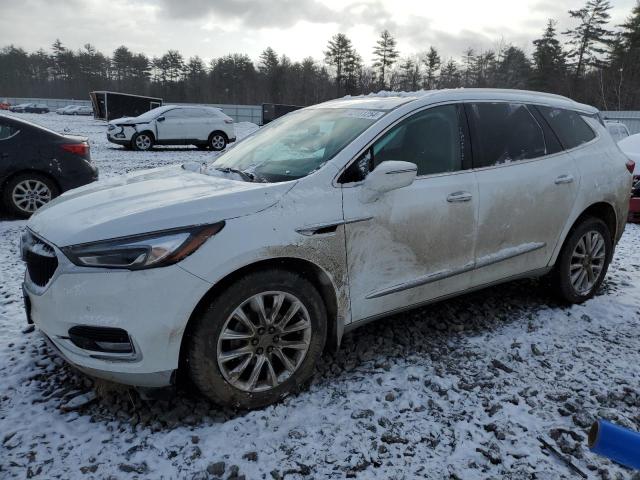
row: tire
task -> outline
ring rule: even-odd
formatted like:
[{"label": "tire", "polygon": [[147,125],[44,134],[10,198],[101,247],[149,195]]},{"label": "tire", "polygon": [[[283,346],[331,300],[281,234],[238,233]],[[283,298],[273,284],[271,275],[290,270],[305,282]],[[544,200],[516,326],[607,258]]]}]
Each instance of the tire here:
[{"label": "tire", "polygon": [[3,195],[4,203],[9,212],[21,218],[28,218],[38,209],[59,195],[60,191],[54,181],[47,177],[36,173],[24,173],[14,177],[7,182],[3,190]]},{"label": "tire", "polygon": [[[306,386],[323,351],[326,338],[326,310],[321,297],[315,287],[301,275],[283,270],[267,270],[250,274],[240,279],[217,296],[203,313],[197,318],[189,339],[187,361],[191,379],[201,392],[216,404],[227,407],[243,409],[255,409],[274,403]],[[265,315],[263,322],[258,322],[258,302],[253,302],[258,296],[262,297]],[[282,300],[272,323],[268,322],[279,296]],[[291,312],[295,300],[301,305],[289,321],[286,314]],[[243,339],[221,339],[223,331],[228,336],[241,335]],[[242,312],[253,328],[244,321],[239,320],[238,311]],[[297,348],[283,347],[285,342],[294,342]],[[233,358],[239,348],[247,351]],[[283,329],[298,329],[289,333],[281,333]]]},{"label": "tire", "polygon": [[141,132],[134,135],[131,140],[131,149],[139,151],[147,151],[153,148],[154,143],[154,139],[153,135],[148,132]]},{"label": "tire", "polygon": [[228,140],[225,134],[221,132],[213,132],[209,137],[208,146],[212,149],[210,150],[219,151],[223,150],[227,147]]},{"label": "tire", "polygon": [[554,292],[561,300],[573,304],[581,303],[593,297],[603,281],[613,254],[613,244],[610,230],[603,221],[594,217],[588,217],[572,228],[562,248],[551,276],[551,282]]}]

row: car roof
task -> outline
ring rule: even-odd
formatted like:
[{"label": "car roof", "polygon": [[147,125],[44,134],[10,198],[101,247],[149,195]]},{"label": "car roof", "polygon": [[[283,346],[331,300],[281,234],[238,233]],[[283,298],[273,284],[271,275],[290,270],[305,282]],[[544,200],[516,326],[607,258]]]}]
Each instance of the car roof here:
[{"label": "car roof", "polygon": [[509,89],[469,88],[458,88],[459,89],[424,90],[413,92],[392,92],[384,91],[372,94],[356,96],[348,96],[316,105],[310,108],[347,108],[385,110],[391,110],[410,103],[417,107],[448,101],[511,101],[538,104],[561,108],[576,110],[591,114],[599,112],[596,108],[588,105],[579,103],[560,95],[532,91]]},{"label": "car roof", "polygon": [[219,107],[215,107],[207,105],[202,105],[194,104],[192,105],[165,105],[164,107],[168,107],[172,109],[174,108],[189,109],[208,109],[220,111],[223,109]]}]

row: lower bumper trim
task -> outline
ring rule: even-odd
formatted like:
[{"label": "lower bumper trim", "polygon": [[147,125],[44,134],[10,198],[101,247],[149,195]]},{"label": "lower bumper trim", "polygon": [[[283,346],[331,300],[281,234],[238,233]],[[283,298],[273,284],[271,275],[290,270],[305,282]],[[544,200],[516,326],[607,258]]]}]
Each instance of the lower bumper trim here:
[{"label": "lower bumper trim", "polygon": [[90,376],[130,386],[155,388],[168,386],[172,385],[174,377],[174,370],[144,373],[119,372],[97,369],[80,365],[71,361],[56,345],[45,333],[39,330],[51,348],[57,352],[60,357],[73,367]]}]

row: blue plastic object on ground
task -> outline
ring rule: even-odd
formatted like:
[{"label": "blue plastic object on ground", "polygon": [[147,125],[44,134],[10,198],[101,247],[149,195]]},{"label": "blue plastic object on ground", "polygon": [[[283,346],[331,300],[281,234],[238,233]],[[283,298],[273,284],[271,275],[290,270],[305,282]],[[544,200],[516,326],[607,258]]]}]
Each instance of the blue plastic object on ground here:
[{"label": "blue plastic object on ground", "polygon": [[610,459],[625,466],[635,469],[640,469],[640,433],[625,428],[604,420],[597,420],[591,427],[588,437],[588,445],[591,451]]}]

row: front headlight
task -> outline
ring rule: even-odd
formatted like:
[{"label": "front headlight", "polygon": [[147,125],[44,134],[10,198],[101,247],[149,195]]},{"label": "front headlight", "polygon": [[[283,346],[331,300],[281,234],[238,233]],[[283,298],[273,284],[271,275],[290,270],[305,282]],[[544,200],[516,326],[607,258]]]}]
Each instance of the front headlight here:
[{"label": "front headlight", "polygon": [[207,239],[216,234],[224,227],[225,221],[214,224],[167,230],[138,235],[76,245],[62,248],[63,253],[76,265],[86,267],[110,268],[136,270],[160,267],[177,263],[198,249]]}]

